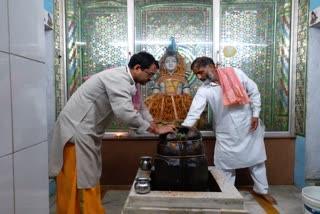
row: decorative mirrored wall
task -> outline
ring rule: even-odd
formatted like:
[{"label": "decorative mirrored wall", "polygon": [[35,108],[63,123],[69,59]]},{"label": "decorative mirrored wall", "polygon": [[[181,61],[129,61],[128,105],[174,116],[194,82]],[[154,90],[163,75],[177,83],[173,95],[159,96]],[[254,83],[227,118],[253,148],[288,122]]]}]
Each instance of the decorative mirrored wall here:
[{"label": "decorative mirrored wall", "polygon": [[[159,60],[165,53],[167,48],[170,44],[170,38],[174,39],[177,52],[183,57],[183,71],[179,71],[187,80],[193,96],[201,83],[191,71],[190,66],[193,60],[199,56],[212,56],[213,50],[213,6],[212,1],[198,1],[196,2],[179,0],[181,1],[144,1],[135,1],[135,26],[136,30],[135,39],[135,52],[146,51],[154,55]],[[212,130],[210,114],[207,107],[202,124],[198,127],[203,130]],[[144,98],[148,98],[152,93],[152,89],[155,82],[151,80],[142,90]],[[178,108],[183,108],[183,106],[179,106]],[[155,81],[159,79],[155,78]]]},{"label": "decorative mirrored wall", "polygon": [[290,71],[291,17],[291,1],[267,1],[263,0],[259,1],[234,1],[226,0],[221,2],[220,23],[220,56],[222,66],[227,67],[231,66],[241,68],[251,78],[257,83],[262,96],[262,110],[260,115],[265,124],[268,131],[285,131],[289,130],[289,101]]},{"label": "decorative mirrored wall", "polygon": [[307,67],[308,59],[307,61],[308,51],[308,40],[309,34],[308,36],[309,28],[309,0],[305,1],[300,1],[298,7],[298,14],[297,39],[297,52],[296,75],[296,91],[295,102],[295,132],[296,134],[304,136],[306,131],[306,100],[307,92],[306,94],[307,78]]},{"label": "decorative mirrored wall", "polygon": [[[169,44],[170,37],[174,37],[177,50],[184,60],[185,76],[191,88],[191,95],[195,93],[200,83],[190,70],[190,64],[196,57],[205,55],[211,57],[223,67],[233,66],[241,69],[258,84],[262,98],[262,106],[261,117],[264,121],[269,132],[278,132],[289,133],[292,113],[291,108],[291,84],[292,80],[291,71],[291,21],[292,9],[291,0],[201,0],[197,1],[185,0],[174,1],[152,0],[117,0],[113,1],[97,0],[65,0],[65,42],[67,91],[65,96],[69,97],[77,89],[88,76],[108,68],[116,66],[126,65],[132,52],[147,51],[154,55],[157,59],[161,58]],[[144,99],[151,95],[154,82],[150,82],[142,88]],[[206,122],[200,130],[211,130],[210,112],[206,112]],[[126,127],[117,120],[109,131],[126,130]],[[218,55],[215,50],[219,50]]]},{"label": "decorative mirrored wall", "polygon": [[128,47],[127,26],[127,8],[126,1],[113,2],[109,1],[96,3],[91,1],[84,1],[84,3],[81,7],[80,13],[81,21],[81,39],[79,43],[81,54],[82,76],[84,77],[89,76],[110,67],[119,66],[127,64],[127,51]]}]

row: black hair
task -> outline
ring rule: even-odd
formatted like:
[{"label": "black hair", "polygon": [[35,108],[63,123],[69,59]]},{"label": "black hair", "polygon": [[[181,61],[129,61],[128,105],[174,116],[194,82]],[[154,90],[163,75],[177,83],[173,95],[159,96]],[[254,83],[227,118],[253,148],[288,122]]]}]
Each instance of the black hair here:
[{"label": "black hair", "polygon": [[192,71],[194,67],[204,67],[211,64],[214,66],[215,66],[215,64],[212,58],[204,56],[200,57],[199,57],[194,60],[191,65],[191,69]]},{"label": "black hair", "polygon": [[167,48],[165,53],[166,57],[171,56],[173,56],[177,58],[178,60],[177,53],[177,52],[169,48]]},{"label": "black hair", "polygon": [[142,70],[149,68],[152,64],[155,64],[158,70],[159,68],[159,64],[157,60],[149,53],[143,51],[138,53],[137,53],[133,55],[130,59],[129,64],[128,62],[128,67],[131,69],[133,69],[134,66],[138,64],[140,65]]}]

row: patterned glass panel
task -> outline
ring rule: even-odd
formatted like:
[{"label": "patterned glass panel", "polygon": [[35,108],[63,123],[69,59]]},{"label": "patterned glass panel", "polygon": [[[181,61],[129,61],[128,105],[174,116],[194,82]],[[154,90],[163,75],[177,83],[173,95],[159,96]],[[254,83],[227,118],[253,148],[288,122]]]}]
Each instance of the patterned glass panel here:
[{"label": "patterned glass panel", "polygon": [[[194,3],[192,6],[182,5],[159,5],[144,7],[137,9],[138,18],[142,18],[135,23],[141,23],[141,26],[136,26],[140,30],[137,36],[138,40],[136,42],[136,50],[139,51],[144,50],[154,55],[158,60],[164,54],[165,50],[169,43],[169,38],[174,37],[177,44],[178,52],[183,56],[185,63],[186,75],[192,87],[193,94],[195,92],[199,83],[192,74],[190,67],[192,60],[199,56],[205,55],[210,57],[212,54],[212,18],[211,5],[205,6],[198,6]],[[146,96],[150,95],[149,90]]]},{"label": "patterned glass panel", "polygon": [[[223,66],[235,66],[241,68],[252,78],[256,81],[259,86],[262,96],[262,109],[261,116],[265,122],[268,131],[287,131],[289,114],[289,80],[290,74],[289,70],[291,0],[266,1],[262,0],[221,0],[221,29],[220,61]],[[92,74],[110,66],[126,64],[127,58],[121,56],[124,45],[127,39],[126,26],[126,0],[107,1],[93,0],[67,0],[66,5],[66,41],[68,93],[69,97],[82,82],[82,76]],[[204,0],[195,2],[190,0],[183,1],[155,0],[136,0],[135,16],[136,42],[136,52],[145,50],[153,54],[158,59],[162,56],[171,36],[175,37],[179,53],[185,58],[186,76],[192,86],[193,95],[200,84],[190,71],[190,64],[195,57],[202,55],[212,56],[212,1]],[[306,64],[305,59],[299,55],[306,56],[306,30],[302,29],[303,24],[300,19],[299,25],[297,71],[297,90],[296,127],[298,133],[304,133],[305,95],[304,85]],[[306,16],[307,5],[306,1],[301,1],[300,10],[300,17]],[[142,89],[144,97],[151,95],[151,83]],[[117,50],[118,58],[114,59],[110,50]],[[121,35],[116,32],[107,32],[115,26]],[[102,30],[96,30],[93,26],[96,22]],[[119,45],[106,48],[106,40],[111,45]],[[230,51],[236,53],[233,57],[227,56]],[[114,129],[123,126],[115,124]],[[97,47],[93,44],[93,40],[98,43]],[[114,38],[122,38],[115,42]],[[81,1],[81,8],[77,2]],[[62,77],[56,76],[58,80]],[[96,57],[100,54],[100,58]]]},{"label": "patterned glass panel", "polygon": [[272,118],[273,124],[266,130],[279,131],[287,131],[289,127],[289,94],[290,66],[290,48],[291,26],[291,0],[278,0],[277,3],[278,7],[276,12],[277,16],[276,25],[275,49],[274,51],[275,55],[274,68],[274,93],[273,97],[274,101],[272,108],[273,113]]},{"label": "patterned glass panel", "polygon": [[198,4],[203,4],[210,5],[212,4],[212,0],[196,0],[198,1],[190,0],[173,0],[175,1],[169,0],[135,0],[135,4],[139,7],[144,7],[148,6],[153,5],[153,6],[159,4],[171,4],[173,3],[178,4],[182,3],[183,4],[187,3]]},{"label": "patterned glass panel", "polygon": [[[193,96],[198,87],[201,83],[193,74],[190,68],[190,64],[196,57],[205,55],[208,56],[212,56],[212,5],[194,4],[177,4],[176,2],[171,4],[158,4],[145,6],[141,5],[136,7],[136,12],[137,16],[136,23],[137,34],[136,51],[144,50],[154,55],[159,60],[163,55],[169,44],[169,38],[174,37],[177,45],[177,49],[184,59],[185,75],[191,87],[191,93]],[[154,82],[150,81],[142,90],[143,96],[146,98],[152,94],[152,89]],[[211,126],[207,116],[206,121],[208,121],[207,128],[211,130]]]},{"label": "patterned glass panel", "polygon": [[68,96],[69,98],[73,94],[76,89],[80,86],[81,82],[81,76],[79,62],[79,57],[78,48],[75,41],[79,41],[79,0],[67,0],[66,3],[66,10],[65,14],[66,18],[66,55],[67,60],[66,65],[67,74]]},{"label": "patterned glass panel", "polygon": [[57,117],[62,109],[63,105],[64,97],[64,73],[63,75],[64,70],[62,68],[62,56],[61,54],[63,46],[61,40],[61,26],[60,24],[62,20],[61,19],[61,15],[60,10],[61,2],[59,1],[54,1],[54,41],[55,45],[54,62],[55,82],[55,89],[56,117]]},{"label": "patterned glass panel", "polygon": [[252,4],[257,3],[263,3],[270,2],[274,2],[274,0],[221,0],[221,3],[230,3],[228,4],[235,3],[254,3]]},{"label": "patterned glass panel", "polygon": [[102,4],[110,6],[122,6],[126,4],[127,0],[81,0],[81,5],[90,5],[102,3]]},{"label": "patterned glass panel", "polygon": [[305,118],[306,108],[305,104],[306,96],[306,85],[305,85],[307,78],[307,52],[308,32],[309,26],[308,28],[309,1],[299,1],[298,10],[298,19],[297,52],[296,78],[296,88],[295,111],[295,130],[297,134],[305,136]]},{"label": "patterned glass panel", "polygon": [[[262,95],[262,105],[263,107],[260,115],[264,122],[270,126],[271,114],[271,108],[272,98],[271,94],[272,82],[272,61],[274,21],[274,3],[258,3],[252,4],[242,3],[240,4],[221,4],[221,38],[220,49],[222,52],[220,59],[221,67],[236,67],[240,68],[251,78],[256,82]],[[227,53],[235,47],[236,54],[232,57],[233,53]]]},{"label": "patterned glass panel", "polygon": [[104,4],[87,6],[83,7],[81,15],[82,25],[81,38],[82,68],[84,77],[101,71],[107,68],[119,66],[127,64],[127,10],[126,6],[111,7]]},{"label": "patterned glass panel", "polygon": [[[289,38],[290,22],[290,12],[288,3],[280,4],[280,8],[275,8],[276,2],[272,1],[224,1],[221,3],[220,26],[221,35],[220,36],[220,62],[222,67],[237,67],[241,69],[251,78],[257,83],[262,97],[262,108],[260,116],[264,122],[268,131],[288,131],[288,88],[289,80],[288,76],[289,70],[289,46],[290,42]],[[280,18],[276,19],[277,26],[274,25],[275,21],[276,13],[281,14]]]},{"label": "patterned glass panel", "polygon": [[[127,65],[127,49],[128,45],[127,30],[127,9],[126,0],[112,1],[89,1],[83,0],[83,4],[81,8],[81,43],[79,44],[81,55],[82,77],[85,78],[108,68]],[[127,126],[116,117],[111,126],[107,131],[123,131],[127,130]]]}]

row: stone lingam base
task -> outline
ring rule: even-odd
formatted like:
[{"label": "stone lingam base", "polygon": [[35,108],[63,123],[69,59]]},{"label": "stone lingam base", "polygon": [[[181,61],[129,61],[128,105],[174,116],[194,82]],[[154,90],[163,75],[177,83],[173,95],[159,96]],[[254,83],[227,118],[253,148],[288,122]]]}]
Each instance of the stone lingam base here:
[{"label": "stone lingam base", "polygon": [[[176,191],[155,191],[151,190],[148,194],[136,194],[134,187],[134,183],[132,186],[121,214],[159,214],[190,213],[213,214],[225,214],[250,213],[244,209],[244,202],[243,198],[237,189],[232,185],[227,182],[227,179],[219,169],[211,166],[207,168],[209,172],[215,180],[221,191],[217,192],[210,191],[206,192]],[[140,168],[137,173],[136,177],[150,177],[151,171],[142,171]]]}]

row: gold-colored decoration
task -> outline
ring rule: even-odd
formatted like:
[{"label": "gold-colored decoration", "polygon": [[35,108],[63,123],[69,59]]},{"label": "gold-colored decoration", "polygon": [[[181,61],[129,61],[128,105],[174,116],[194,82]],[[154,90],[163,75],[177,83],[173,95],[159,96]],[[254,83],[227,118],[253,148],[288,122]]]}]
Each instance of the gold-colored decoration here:
[{"label": "gold-colored decoration", "polygon": [[[185,77],[185,72],[184,61],[181,55],[177,52],[175,52],[175,56],[177,60],[177,65],[173,71],[168,71],[165,66],[165,60],[169,55],[165,54],[160,60],[159,66],[160,66],[158,79],[156,80],[156,84],[159,85],[159,92],[152,95],[148,97],[145,101],[146,104],[149,109],[151,114],[154,118],[155,122],[159,124],[171,124],[180,125],[185,118],[191,105],[193,97],[189,93],[191,92],[184,92],[182,88],[186,87],[189,89],[188,83]],[[179,93],[179,86],[181,90]]]},{"label": "gold-colored decoration", "polygon": [[235,47],[233,46],[225,46],[223,50],[223,53],[226,58],[230,58],[236,55],[237,51]]},{"label": "gold-colored decoration", "polygon": [[172,95],[164,95],[160,93],[157,93],[147,98],[146,102],[151,114],[152,114],[156,123],[167,124],[174,124],[178,125],[179,124],[183,121],[187,114],[191,104],[192,100],[192,96],[188,94]]}]

